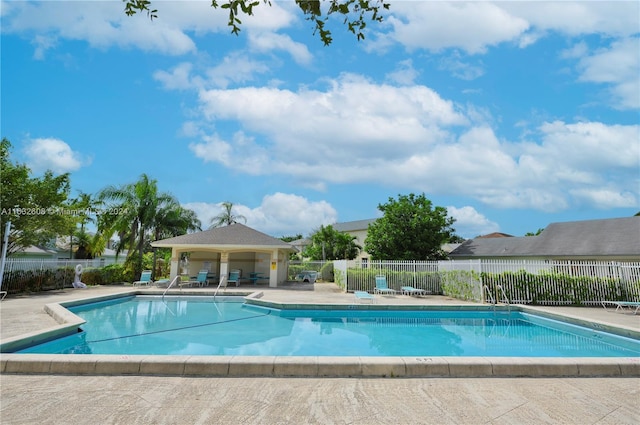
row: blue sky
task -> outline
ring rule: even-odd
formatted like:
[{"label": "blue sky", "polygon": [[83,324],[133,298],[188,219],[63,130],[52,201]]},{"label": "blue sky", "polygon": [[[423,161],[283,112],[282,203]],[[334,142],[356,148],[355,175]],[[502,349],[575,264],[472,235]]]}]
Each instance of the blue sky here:
[{"label": "blue sky", "polygon": [[336,19],[329,23],[335,42],[326,48],[291,0],[256,7],[256,16],[244,19],[240,36],[230,35],[225,11],[210,8],[210,1],[155,1],[159,17],[151,22],[144,14],[127,18],[120,0],[106,1],[2,1],[1,134],[13,143],[13,158],[30,166],[37,174],[47,169],[71,174],[72,193],[95,193],[106,186],[132,183],[144,172],[158,181],[160,190],[172,193],[183,205],[196,211],[206,227],[224,200],[231,202],[251,227],[275,236],[307,234],[323,224],[379,217],[378,205],[400,194],[423,193],[436,205],[448,208],[458,234],[466,238],[498,231],[520,236],[554,222],[631,216],[640,210],[640,5],[637,1],[475,2],[393,1],[382,25],[369,24],[365,41],[358,42]]}]

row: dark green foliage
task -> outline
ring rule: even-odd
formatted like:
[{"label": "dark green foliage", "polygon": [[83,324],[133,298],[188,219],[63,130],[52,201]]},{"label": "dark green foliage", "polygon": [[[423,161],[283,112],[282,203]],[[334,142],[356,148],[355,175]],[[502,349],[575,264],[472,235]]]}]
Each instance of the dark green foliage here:
[{"label": "dark green foliage", "polygon": [[[30,293],[58,290],[66,288],[71,288],[75,277],[75,267],[61,267],[54,269],[30,270],[18,270],[10,272],[5,272],[3,279],[3,290],[7,290],[9,294]],[[81,281],[89,286],[98,285],[120,284],[120,283],[133,281],[131,271],[121,264],[114,264],[99,268],[85,269],[81,276]]]},{"label": "dark green foliage", "polygon": [[627,284],[617,278],[592,276],[573,276],[565,274],[551,272],[535,274],[523,270],[516,272],[507,272],[499,274],[483,273],[481,277],[483,284],[488,286],[491,292],[501,298],[501,292],[497,285],[501,285],[509,301],[538,304],[585,305],[599,304],[602,300],[640,301],[635,299],[633,294],[640,293],[635,282],[635,292],[631,289],[634,284]]},{"label": "dark green foliage", "polygon": [[455,220],[447,216],[446,208],[435,206],[422,194],[417,196],[413,193],[408,195],[399,195],[397,200],[390,197],[388,203],[378,205],[378,209],[385,215],[369,225],[365,246],[365,251],[369,253],[374,260],[415,260],[420,261],[445,259],[446,255],[441,249],[442,244],[448,242],[454,234],[454,229],[451,227]]},{"label": "dark green foliage", "polygon": [[320,277],[323,281],[328,282],[333,282],[334,278],[334,267],[333,262],[327,262],[321,267],[320,272]]},{"label": "dark green foliage", "polygon": [[344,259],[354,259],[358,254],[361,248],[355,241],[356,237],[337,231],[330,225],[326,226],[321,226],[311,237],[311,244],[307,247],[303,253],[303,257],[320,261]]},{"label": "dark green foliage", "polygon": [[0,143],[0,208],[1,212],[0,241],[4,241],[5,222],[10,220],[12,224],[8,242],[7,255],[14,253],[32,245],[43,246],[60,234],[69,234],[73,225],[69,215],[62,213],[69,208],[65,204],[70,189],[69,174],[64,174],[56,176],[50,171],[46,171],[42,177],[31,177],[31,170],[25,165],[11,162],[10,157],[11,143],[4,137]]},{"label": "dark green foliage", "polygon": [[132,272],[127,270],[123,264],[112,264],[101,268],[85,269],[83,272],[81,280],[88,285],[104,285],[119,284],[127,282],[130,282],[134,281]]},{"label": "dark green foliage", "polygon": [[66,287],[71,287],[75,274],[74,268],[69,267],[63,267],[65,268],[36,270],[18,270],[11,272],[5,272],[3,279],[3,289],[7,290],[9,294],[38,292],[63,289]]},{"label": "dark green foliage", "polygon": [[193,211],[182,208],[177,200],[171,194],[159,191],[156,180],[143,173],[137,182],[116,187],[109,186],[100,191],[96,199],[104,205],[106,211],[112,211],[112,214],[101,214],[98,218],[98,229],[103,234],[112,234],[117,233],[120,241],[117,250],[119,254],[124,248],[128,250],[127,264],[131,265],[135,274],[139,275],[143,268],[143,256],[150,248],[149,244],[151,235],[156,240],[162,238],[181,235],[189,231],[200,230],[200,223]]}]

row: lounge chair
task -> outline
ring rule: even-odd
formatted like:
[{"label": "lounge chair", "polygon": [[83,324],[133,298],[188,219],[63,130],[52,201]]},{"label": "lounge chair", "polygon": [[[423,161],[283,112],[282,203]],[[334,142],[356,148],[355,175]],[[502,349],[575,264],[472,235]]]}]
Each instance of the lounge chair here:
[{"label": "lounge chair", "polygon": [[376,276],[376,287],[373,291],[374,294],[395,294],[397,291],[394,289],[389,288],[389,285],[387,285],[387,277],[384,275],[380,274]]},{"label": "lounge chair", "polygon": [[640,309],[640,302],[622,301],[603,301],[601,302],[606,311],[611,309],[606,308],[608,304],[611,308],[615,305],[615,312],[622,311],[633,311],[633,315],[637,314]]},{"label": "lounge chair", "polygon": [[365,291],[354,291],[355,300],[361,303],[364,301],[368,301],[371,303],[375,303],[375,296]]},{"label": "lounge chair", "polygon": [[153,282],[153,284],[158,288],[167,288],[171,281],[170,279],[160,279]]},{"label": "lounge chair", "polygon": [[194,285],[199,285],[200,287],[207,286],[208,286],[209,283],[207,278],[209,273],[208,270],[200,270],[198,274],[196,280],[190,282]]},{"label": "lounge chair", "polygon": [[0,291],[0,300],[4,300],[7,295],[7,291]]},{"label": "lounge chair", "polygon": [[133,282],[133,286],[143,285],[143,284],[148,286],[148,285],[154,283],[151,279],[152,272],[149,270],[144,270],[146,271],[142,271],[141,276],[139,280]]},{"label": "lounge chair", "polygon": [[426,291],[421,289],[415,288],[411,286],[402,286],[401,289],[402,294],[409,295],[425,295]]},{"label": "lounge chair", "polygon": [[231,283],[235,283],[236,288],[238,285],[239,287],[240,279],[240,272],[238,271],[231,271],[227,280],[227,286]]}]

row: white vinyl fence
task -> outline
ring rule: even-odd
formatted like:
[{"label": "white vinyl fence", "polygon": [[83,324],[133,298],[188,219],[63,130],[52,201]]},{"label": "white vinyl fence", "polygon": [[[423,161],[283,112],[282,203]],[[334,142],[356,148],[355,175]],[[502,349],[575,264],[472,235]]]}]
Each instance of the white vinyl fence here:
[{"label": "white vinyl fence", "polygon": [[390,287],[397,290],[402,286],[411,286],[435,294],[442,294],[461,299],[485,302],[493,300],[515,303],[551,305],[594,305],[606,300],[640,301],[640,262],[557,261],[531,260],[457,260],[432,262],[400,261],[346,261],[344,266],[344,288],[348,291],[362,290],[372,292],[375,287],[375,275],[384,274]]},{"label": "white vinyl fence", "polygon": [[62,268],[69,267],[74,268],[78,264],[82,265],[83,269],[103,267],[110,264],[120,264],[124,263],[125,258],[123,257],[117,260],[111,258],[107,259],[103,258],[95,259],[38,259],[16,258],[6,258],[5,273],[9,273],[18,270],[40,270]]},{"label": "white vinyl fence", "polygon": [[[27,290],[37,290],[60,289],[72,286],[76,266],[81,265],[83,270],[87,270],[99,268],[112,264],[122,264],[125,260],[124,256],[116,261],[114,258],[82,259],[38,259],[16,258],[7,258],[3,275],[2,284],[2,290],[11,293],[18,293]],[[34,280],[38,282],[35,285]]]}]

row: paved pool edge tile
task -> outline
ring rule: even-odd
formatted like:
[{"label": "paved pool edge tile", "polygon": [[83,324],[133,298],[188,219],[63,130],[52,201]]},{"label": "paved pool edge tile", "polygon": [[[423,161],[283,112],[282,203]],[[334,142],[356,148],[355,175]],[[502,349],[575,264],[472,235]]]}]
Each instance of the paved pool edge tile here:
[{"label": "paved pool edge tile", "polygon": [[319,357],[249,356],[157,356],[89,355],[1,354],[1,373],[6,374],[116,375],[200,376],[313,377],[384,377],[388,378],[439,377],[462,378],[485,377],[640,377],[640,358],[609,358],[605,359],[587,358],[508,358],[484,357],[480,358],[462,357]]}]

